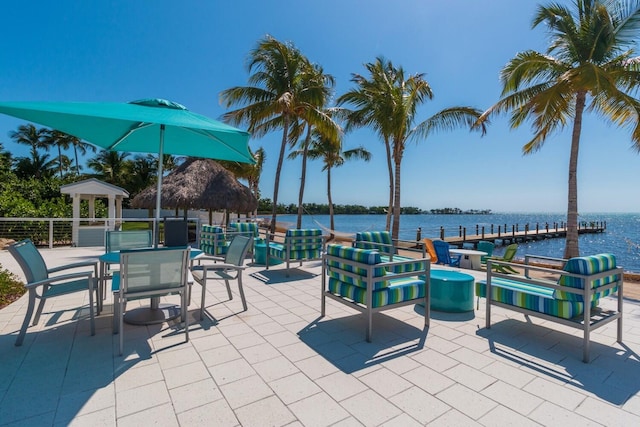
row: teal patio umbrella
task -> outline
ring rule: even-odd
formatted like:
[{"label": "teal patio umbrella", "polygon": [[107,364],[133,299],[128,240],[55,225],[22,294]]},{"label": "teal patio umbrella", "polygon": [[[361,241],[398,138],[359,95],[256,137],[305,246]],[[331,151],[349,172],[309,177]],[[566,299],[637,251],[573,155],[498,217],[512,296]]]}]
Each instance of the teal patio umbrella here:
[{"label": "teal patio umbrella", "polygon": [[[40,124],[66,133],[108,150],[147,153],[157,153],[159,157],[157,194],[161,194],[162,180],[162,155],[167,154],[234,161],[246,163],[256,163],[248,149],[249,133],[188,110],[182,105],[162,99],[146,99],[127,103],[42,102],[0,102],[0,112],[12,116]],[[156,203],[156,237],[160,217],[161,199],[159,196]]]}]

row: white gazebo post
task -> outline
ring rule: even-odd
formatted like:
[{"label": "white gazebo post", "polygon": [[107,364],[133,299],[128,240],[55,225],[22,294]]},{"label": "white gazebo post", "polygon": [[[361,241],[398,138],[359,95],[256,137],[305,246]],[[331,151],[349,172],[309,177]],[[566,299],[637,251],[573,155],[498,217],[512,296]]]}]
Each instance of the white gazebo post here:
[{"label": "white gazebo post", "polygon": [[76,246],[78,241],[79,235],[80,210],[81,195],[77,193],[72,195],[73,199],[72,211],[73,215],[72,232],[72,246]]},{"label": "white gazebo post", "polygon": [[109,195],[108,196],[108,215],[107,226],[109,230],[114,230],[117,216],[116,211],[115,199],[116,199],[115,195],[111,194]]}]

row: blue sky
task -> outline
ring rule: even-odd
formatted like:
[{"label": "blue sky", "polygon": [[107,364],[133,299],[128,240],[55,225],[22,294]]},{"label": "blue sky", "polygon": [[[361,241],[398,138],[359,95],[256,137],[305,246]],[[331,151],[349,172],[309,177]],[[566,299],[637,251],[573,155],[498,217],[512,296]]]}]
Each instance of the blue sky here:
[{"label": "blue sky", "polygon": [[[530,29],[532,16],[539,2],[526,0],[437,0],[209,1],[25,1],[3,4],[3,21],[0,27],[0,101],[98,101],[123,102],[143,98],[164,98],[179,102],[191,110],[218,119],[225,111],[217,97],[223,89],[247,84],[246,58],[249,52],[265,34],[293,43],[312,61],[318,63],[336,79],[336,97],[352,88],[351,73],[364,73],[363,65],[382,55],[411,73],[424,73],[436,96],[421,107],[416,117],[421,121],[447,106],[468,105],[484,110],[500,99],[499,70],[518,52],[526,49],[545,50],[547,39],[543,28]],[[467,209],[490,209],[496,212],[565,212],[570,129],[550,137],[540,152],[524,157],[520,149],[533,135],[527,126],[510,131],[506,117],[494,118],[485,137],[463,130],[439,134],[407,146],[402,173],[402,204],[426,209],[448,207]],[[640,155],[631,149],[630,130],[611,127],[597,117],[588,115],[583,129],[578,174],[580,212],[639,212]],[[389,192],[383,144],[369,131],[361,130],[345,136],[345,149],[364,145],[374,154],[371,162],[353,161],[334,171],[333,200],[339,204],[385,205]],[[268,156],[261,182],[262,196],[271,198],[281,133],[250,141],[251,148],[265,147]],[[278,202],[297,203],[300,160],[285,161]],[[305,202],[326,203],[326,177],[319,162],[310,163]],[[7,134],[25,122],[2,115],[0,119],[0,143],[17,155],[25,155],[24,149],[11,141]]]}]

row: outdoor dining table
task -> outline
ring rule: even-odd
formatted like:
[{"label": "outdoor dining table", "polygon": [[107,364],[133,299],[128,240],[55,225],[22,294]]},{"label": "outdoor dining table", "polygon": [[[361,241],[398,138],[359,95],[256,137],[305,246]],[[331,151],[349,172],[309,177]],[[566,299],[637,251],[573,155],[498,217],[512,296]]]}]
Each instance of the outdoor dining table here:
[{"label": "outdoor dining table", "polygon": [[[149,306],[137,308],[126,312],[123,319],[127,323],[137,325],[145,325],[161,323],[176,318],[180,315],[180,309],[178,305],[172,304],[160,304],[160,297],[151,297]],[[99,257],[101,289],[104,289],[107,277],[107,268],[109,264],[120,264],[120,251],[113,251],[105,253]],[[201,249],[190,249],[190,259],[194,260],[203,253]],[[138,248],[141,249],[153,249],[151,248]]]},{"label": "outdoor dining table", "polygon": [[450,255],[451,254],[461,255],[460,266],[462,268],[477,270],[481,270],[481,257],[489,254],[487,252],[469,249],[457,249],[453,248],[449,250]]}]

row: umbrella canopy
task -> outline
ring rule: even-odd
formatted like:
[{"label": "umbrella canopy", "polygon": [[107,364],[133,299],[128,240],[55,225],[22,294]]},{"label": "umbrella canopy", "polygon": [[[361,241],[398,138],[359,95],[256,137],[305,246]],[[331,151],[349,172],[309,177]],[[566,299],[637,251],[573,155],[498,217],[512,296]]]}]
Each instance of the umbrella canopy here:
[{"label": "umbrella canopy", "polygon": [[[227,209],[242,212],[250,212],[257,208],[258,201],[248,188],[237,181],[234,175],[215,161],[208,159],[189,159],[168,175],[164,177],[161,195],[161,203],[162,207],[208,209]],[[155,186],[151,186],[136,195],[132,200],[132,206],[138,208],[154,208],[157,198],[157,190]]]},{"label": "umbrella canopy", "polygon": [[107,150],[148,153],[159,153],[161,133],[164,139],[162,148],[163,154],[168,154],[236,161],[248,163],[256,163],[248,150],[249,133],[187,110],[184,106],[173,102],[159,99],[150,99],[124,103],[41,102],[0,102],[0,112],[9,115],[34,122],[70,134]]},{"label": "umbrella canopy", "polygon": [[[183,105],[160,99],[147,99],[126,103],[84,103],[62,102],[0,102],[0,112],[9,115],[41,124],[77,137],[108,150],[150,153],[159,153],[157,194],[161,194],[162,180],[162,154],[168,154],[227,160],[249,163],[256,163],[248,149],[248,133],[201,115],[188,111]],[[160,198],[156,204],[156,245],[157,245],[160,210]]]}]

